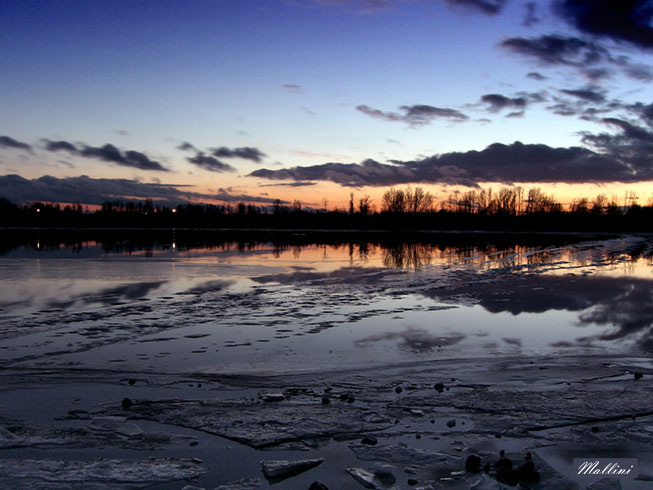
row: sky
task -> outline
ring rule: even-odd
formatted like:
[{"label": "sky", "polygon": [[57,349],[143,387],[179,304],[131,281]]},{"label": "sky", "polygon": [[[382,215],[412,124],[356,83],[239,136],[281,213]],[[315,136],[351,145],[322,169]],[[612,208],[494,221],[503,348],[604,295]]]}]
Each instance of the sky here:
[{"label": "sky", "polygon": [[441,198],[455,191],[510,185],[541,188],[567,202],[578,196],[620,196],[634,190],[643,205],[653,196],[653,1],[507,0],[24,0],[0,0],[0,196],[17,202],[36,201],[101,203],[109,199],[152,199],[160,203],[245,201],[261,205],[298,200],[306,207],[345,207],[352,191],[358,198],[368,194],[378,207],[382,193],[392,187],[420,186]]}]

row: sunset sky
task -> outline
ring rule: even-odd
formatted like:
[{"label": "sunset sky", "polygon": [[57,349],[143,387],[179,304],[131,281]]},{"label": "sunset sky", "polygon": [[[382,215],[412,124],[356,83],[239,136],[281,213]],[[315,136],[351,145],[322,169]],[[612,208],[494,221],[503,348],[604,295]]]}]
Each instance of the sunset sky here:
[{"label": "sunset sky", "polygon": [[254,202],[264,205],[278,198],[289,202],[297,198],[306,206],[345,206],[350,192],[371,196],[378,206],[381,194],[392,186],[419,185],[441,197],[457,189],[508,185],[539,186],[566,202],[582,194],[590,198],[599,193],[622,196],[627,189],[636,191],[643,205],[653,194],[653,1],[395,0],[66,0],[0,0],[0,196],[16,201],[41,200],[98,204],[108,199],[149,197],[165,203],[192,201]]}]

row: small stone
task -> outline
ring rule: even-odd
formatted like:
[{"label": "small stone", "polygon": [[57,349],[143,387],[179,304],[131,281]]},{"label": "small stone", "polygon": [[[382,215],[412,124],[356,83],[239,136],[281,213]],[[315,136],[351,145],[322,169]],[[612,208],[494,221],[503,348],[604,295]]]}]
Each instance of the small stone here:
[{"label": "small stone", "polygon": [[321,403],[326,405],[330,403],[330,398],[327,396],[323,396],[321,400]]},{"label": "small stone", "polygon": [[356,399],[352,396],[351,395],[348,399],[347,397],[347,403],[351,403],[350,404],[354,402],[355,400]]},{"label": "small stone", "polygon": [[481,473],[481,460],[479,456],[475,455],[471,455],[466,459],[465,466],[465,470],[469,473]]},{"label": "small stone", "polygon": [[121,403],[123,410],[127,410],[132,406],[135,404],[128,398],[124,398]]},{"label": "small stone", "polygon": [[416,435],[415,433],[415,438],[417,439],[421,439],[421,436],[418,432]]},{"label": "small stone", "polygon": [[128,382],[129,385],[132,386],[136,383],[136,380],[134,379],[129,379]]},{"label": "small stone", "polygon": [[441,382],[439,382],[434,385],[434,389],[440,393],[441,393],[444,391],[445,387],[443,383]]},{"label": "small stone", "polygon": [[375,445],[379,442],[378,441],[375,437],[367,436],[369,437],[365,437],[361,440],[361,444],[371,445]]},{"label": "small stone", "polygon": [[418,480],[412,478],[407,480],[407,484],[413,486],[418,484]]},{"label": "small stone", "polygon": [[328,487],[322,483],[318,481],[314,481],[310,486],[308,490],[328,490]]},{"label": "small stone", "polygon": [[592,426],[591,428],[591,432],[595,433],[600,431],[598,430],[600,430],[598,426]]},{"label": "small stone", "polygon": [[637,380],[641,379],[643,377],[643,373],[635,372],[634,375],[634,379]]},{"label": "small stone", "polygon": [[452,428],[456,426],[456,422],[453,418],[452,420],[447,421],[446,425],[448,426],[446,427]]},{"label": "small stone", "polygon": [[496,477],[499,482],[509,485],[514,486],[518,483],[518,478],[513,469],[513,465],[512,461],[505,456],[505,451],[501,450],[500,453],[500,459],[495,463]]},{"label": "small stone", "polygon": [[395,389],[395,392],[398,394],[400,394],[403,390],[401,386],[397,386]]},{"label": "small stone", "polygon": [[199,443],[198,441],[194,440],[192,441],[190,441],[189,444],[191,447],[197,446]]}]

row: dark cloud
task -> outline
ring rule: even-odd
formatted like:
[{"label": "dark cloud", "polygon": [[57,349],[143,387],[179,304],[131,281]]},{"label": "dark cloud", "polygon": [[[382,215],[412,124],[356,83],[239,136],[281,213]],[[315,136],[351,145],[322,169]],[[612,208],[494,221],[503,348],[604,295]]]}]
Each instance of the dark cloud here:
[{"label": "dark cloud", "polygon": [[653,48],[653,3],[649,0],[594,0],[590,1],[584,0],[556,0],[555,5],[556,12],[582,32],[597,36],[605,37],[618,42],[626,42],[642,48]]},{"label": "dark cloud", "polygon": [[358,111],[371,117],[394,122],[403,122],[412,127],[419,127],[429,124],[435,119],[446,119],[454,121],[463,121],[469,119],[466,115],[456,110],[448,108],[440,108],[427,105],[400,106],[401,113],[391,112],[386,112],[372,108],[366,105],[360,105],[356,107]]},{"label": "dark cloud", "polygon": [[198,201],[216,200],[228,202],[255,202],[272,204],[276,199],[233,193],[222,188],[216,194],[203,194],[187,191],[183,185],[152,183],[144,183],[128,179],[96,179],[85,176],[62,178],[47,176],[29,180],[17,175],[0,176],[0,196],[19,203],[33,201],[56,202],[78,202],[86,204],[101,204],[108,200],[120,200],[151,199],[156,202],[167,205],[175,205],[187,202],[188,197]]},{"label": "dark cloud", "polygon": [[499,45],[503,48],[523,56],[533,59],[542,64],[549,65],[567,65],[582,68],[609,60],[609,52],[596,43],[575,37],[567,37],[556,35],[544,35],[536,38],[529,38],[513,37],[505,40]]},{"label": "dark cloud", "polygon": [[486,94],[481,97],[481,101],[486,104],[488,104],[488,110],[492,112],[497,112],[505,108],[515,108],[522,109],[527,106],[528,102],[524,97],[511,98],[500,94]]},{"label": "dark cloud", "polygon": [[412,183],[432,183],[474,186],[482,182],[501,182],[505,183],[524,182],[565,182],[569,183],[622,181],[627,182],[653,180],[653,167],[643,163],[643,157],[637,166],[633,166],[633,158],[623,161],[621,152],[604,150],[597,152],[581,147],[555,148],[540,144],[524,144],[517,142],[510,145],[495,143],[480,151],[456,152],[442,154],[415,161],[394,161],[390,165],[368,160],[359,164],[329,163],[318,165],[277,170],[261,169],[249,175],[275,180],[314,181],[330,181],[346,186],[387,186]]},{"label": "dark cloud", "polygon": [[256,162],[261,162],[262,158],[267,156],[257,148],[249,147],[243,147],[231,149],[224,147],[213,149],[211,149],[213,156],[220,158],[238,158],[250,160]]},{"label": "dark cloud", "polygon": [[637,80],[649,80],[653,75],[651,69],[645,65],[634,63],[626,56],[615,57],[603,46],[597,42],[572,36],[544,35],[539,37],[531,38],[515,37],[506,39],[500,43],[500,47],[514,53],[532,60],[542,65],[558,65],[572,67],[576,69],[589,79],[595,81],[610,77],[616,68],[620,69],[628,76]]},{"label": "dark cloud", "polygon": [[547,107],[548,110],[557,115],[566,117],[571,116],[578,116],[582,113],[582,109],[576,104],[570,102],[558,100],[557,103]]},{"label": "dark cloud", "polygon": [[295,93],[300,94],[298,93],[303,93],[303,87],[299,85],[293,84],[285,84],[282,86],[284,90],[291,93]]},{"label": "dark cloud", "polygon": [[78,153],[78,150],[73,144],[66,141],[55,141],[45,140],[45,149],[52,152],[61,151],[66,151],[70,153]]},{"label": "dark cloud", "polygon": [[622,131],[616,134],[603,133],[597,134],[583,134],[583,142],[603,152],[618,156],[624,161],[628,162],[634,170],[647,169],[651,167],[650,162],[653,157],[653,132],[624,120],[613,118],[604,118],[601,122]]},{"label": "dark cloud", "polygon": [[653,127],[653,103],[647,104],[640,103],[636,103],[628,107],[628,109],[636,114],[648,125]]},{"label": "dark cloud", "polygon": [[523,110],[522,111],[518,111],[512,112],[506,115],[505,117],[508,118],[519,118],[524,117],[525,113]]},{"label": "dark cloud", "polygon": [[616,134],[604,133],[583,135],[583,142],[593,147],[598,151],[622,162],[627,165],[633,176],[648,175],[648,180],[653,180],[653,167],[651,163],[653,159],[653,132],[625,120],[614,118],[604,118],[602,122],[611,127],[617,128],[620,132]]},{"label": "dark cloud", "polygon": [[445,2],[451,5],[465,7],[475,11],[490,15],[498,14],[503,8],[507,0],[445,0]]},{"label": "dark cloud", "polygon": [[137,151],[129,150],[123,152],[113,145],[109,144],[99,147],[84,146],[80,149],[71,143],[64,141],[53,141],[45,140],[46,145],[45,148],[50,151],[64,151],[84,157],[89,158],[95,158],[122,166],[137,168],[142,170],[169,171],[158,162],[152,160],[143,153]]},{"label": "dark cloud", "polygon": [[575,90],[563,89],[559,91],[567,95],[571,96],[590,102],[597,103],[601,103],[605,101],[605,95],[601,92],[595,89],[577,89]]},{"label": "dark cloud", "polygon": [[204,155],[201,151],[196,156],[187,158],[188,161],[201,168],[214,172],[220,172],[235,171],[235,169],[230,165],[220,161],[218,159],[211,156]]},{"label": "dark cloud", "polygon": [[526,76],[531,79],[538,81],[540,81],[547,80],[549,78],[543,75],[538,72],[529,72]]},{"label": "dark cloud", "polygon": [[564,116],[576,116],[583,120],[597,122],[608,113],[626,108],[622,102],[616,100],[610,101],[606,100],[605,91],[594,86],[588,86],[588,87],[576,89],[559,89],[558,92],[569,97],[552,96],[555,103],[547,107],[548,110],[557,115]]},{"label": "dark cloud", "polygon": [[94,179],[87,176],[64,178],[60,179],[50,176],[44,176],[37,179],[28,180],[16,175],[0,176],[0,195],[14,202],[39,201],[56,202],[71,202],[76,201],[88,204],[100,204],[107,200],[116,199],[144,199],[148,198],[169,203],[177,203],[185,201],[186,193],[177,189],[176,186],[144,183],[127,179]]},{"label": "dark cloud", "polygon": [[6,136],[0,136],[0,148],[11,148],[29,151],[31,151],[31,145],[16,140],[10,137]]},{"label": "dark cloud", "polygon": [[199,152],[199,150],[192,144],[188,142],[184,141],[179,145],[176,148],[180,150],[185,151]]},{"label": "dark cloud", "polygon": [[169,171],[158,162],[151,160],[143,153],[135,151],[129,151],[121,152],[116,146],[106,143],[103,147],[96,147],[86,146],[78,152],[81,156],[95,158],[105,161],[123,166],[133,167],[144,170]]}]

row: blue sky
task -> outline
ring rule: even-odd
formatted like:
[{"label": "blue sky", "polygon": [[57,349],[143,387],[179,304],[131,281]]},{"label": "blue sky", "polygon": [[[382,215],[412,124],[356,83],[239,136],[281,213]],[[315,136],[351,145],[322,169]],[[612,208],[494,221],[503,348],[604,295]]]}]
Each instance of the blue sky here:
[{"label": "blue sky", "polygon": [[[625,188],[636,189],[645,202],[651,193],[653,143],[652,58],[651,1],[589,2],[570,0],[526,2],[511,0],[354,0],[20,1],[0,0],[0,107],[0,175],[17,174],[30,181],[45,175],[62,178],[120,179],[194,192],[198,199],[237,200],[248,196],[259,202],[292,195],[310,205],[326,197],[336,204],[344,201],[351,190],[377,198],[389,186],[420,185],[440,194],[463,186],[519,184],[556,188],[558,192],[621,193]],[[0,176],[0,193],[17,200],[44,199],[33,186],[20,195]],[[256,149],[258,158],[244,157],[243,148]],[[97,183],[98,203],[108,196]],[[360,165],[371,158],[377,165]]]}]

